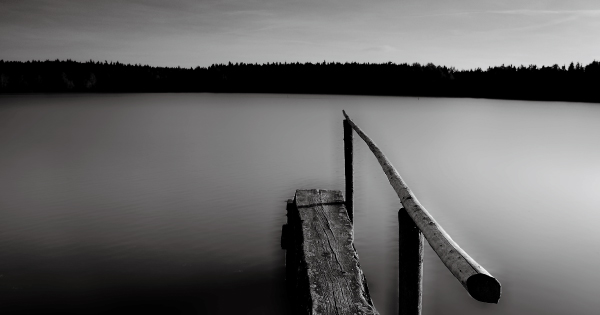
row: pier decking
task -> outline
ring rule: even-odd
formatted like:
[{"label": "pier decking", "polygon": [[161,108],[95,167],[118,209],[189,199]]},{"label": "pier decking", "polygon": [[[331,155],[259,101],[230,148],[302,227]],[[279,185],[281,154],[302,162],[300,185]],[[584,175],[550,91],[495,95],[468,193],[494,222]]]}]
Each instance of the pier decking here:
[{"label": "pier decking", "polygon": [[500,282],[489,273],[463,250],[434,219],[420,203],[388,159],[374,142],[344,113],[344,151],[347,201],[339,190],[297,190],[293,200],[288,201],[287,212],[288,220],[282,231],[282,246],[286,251],[286,279],[292,304],[297,314],[334,314],[339,315],[378,314],[370,297],[366,280],[360,266],[353,242],[354,207],[353,200],[353,132],[357,133],[373,153],[397,195],[402,206],[398,211],[399,233],[398,312],[404,315],[421,315],[422,306],[423,244],[425,239],[448,269],[474,299],[487,303],[498,303],[502,292]]},{"label": "pier decking", "polygon": [[287,251],[286,255],[287,277],[296,298],[296,308],[300,314],[377,314],[370,297],[366,280],[360,267],[358,255],[353,244],[353,228],[346,209],[342,192],[337,190],[297,190],[293,201],[288,204],[288,222],[284,229],[284,247]]}]

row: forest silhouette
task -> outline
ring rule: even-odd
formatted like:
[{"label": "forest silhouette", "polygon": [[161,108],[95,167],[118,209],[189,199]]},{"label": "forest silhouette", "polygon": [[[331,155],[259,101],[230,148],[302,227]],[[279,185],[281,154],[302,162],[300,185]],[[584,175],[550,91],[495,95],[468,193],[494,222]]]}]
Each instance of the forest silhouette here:
[{"label": "forest silhouette", "polygon": [[88,61],[84,62],[54,60],[21,62],[0,60],[0,93],[43,93],[92,92],[96,93],[145,92],[188,92],[330,94],[490,98],[505,99],[600,102],[600,62],[596,61],[584,66],[579,64],[545,66],[541,67],[504,65],[482,69],[459,70],[433,64],[351,63],[324,62],[320,63],[279,63],[251,64],[241,63],[215,64],[207,68],[153,67],[146,65]]}]

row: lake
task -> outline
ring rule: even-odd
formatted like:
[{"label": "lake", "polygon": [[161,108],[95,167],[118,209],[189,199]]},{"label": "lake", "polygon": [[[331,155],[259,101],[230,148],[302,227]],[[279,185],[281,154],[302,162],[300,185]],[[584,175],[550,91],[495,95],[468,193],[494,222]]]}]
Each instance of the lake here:
[{"label": "lake", "polygon": [[[300,188],[344,189],[342,109],[378,144],[422,203],[445,230],[468,253],[502,283],[503,294],[498,305],[475,302],[430,249],[425,244],[423,314],[595,314],[600,307],[600,232],[597,225],[600,220],[600,104],[465,99],[312,95],[184,94],[84,94],[80,95],[0,95],[0,310],[4,314],[288,314],[285,290],[284,251],[280,247],[281,226],[286,222],[285,202]],[[396,314],[398,237],[397,212],[401,205],[372,153],[360,138],[355,137],[355,243],[376,308],[383,314]]]}]

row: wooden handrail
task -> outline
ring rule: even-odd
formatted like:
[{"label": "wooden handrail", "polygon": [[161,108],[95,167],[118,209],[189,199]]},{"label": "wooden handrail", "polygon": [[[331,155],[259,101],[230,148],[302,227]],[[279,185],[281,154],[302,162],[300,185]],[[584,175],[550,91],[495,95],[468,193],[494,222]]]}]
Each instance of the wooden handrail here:
[{"label": "wooden handrail", "polygon": [[397,171],[383,153],[367,135],[351,120],[344,110],[346,121],[359,136],[363,139],[375,156],[380,164],[390,183],[400,199],[401,203],[408,214],[433,249],[445,265],[474,299],[482,302],[493,303],[498,303],[501,295],[501,286],[499,282],[454,242],[451,238],[420,203],[405,183]]}]

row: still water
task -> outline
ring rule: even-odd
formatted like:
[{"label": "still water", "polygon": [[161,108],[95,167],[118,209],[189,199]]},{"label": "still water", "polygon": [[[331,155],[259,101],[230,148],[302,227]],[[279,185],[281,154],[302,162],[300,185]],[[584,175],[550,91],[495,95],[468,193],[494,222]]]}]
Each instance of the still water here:
[{"label": "still water", "polygon": [[[399,171],[416,196],[459,245],[503,284],[503,295],[498,305],[483,304],[472,300],[428,246],[425,251],[423,314],[595,314],[600,307],[600,232],[597,227],[600,220],[600,105],[594,104],[463,99],[300,95],[127,94],[119,95],[0,95],[0,314],[284,314],[288,312],[284,278],[284,252],[279,246],[281,226],[285,223],[285,202],[299,188],[343,189],[342,108],[375,140]],[[383,315],[396,313],[397,223],[398,199],[369,149],[359,138],[355,140],[356,221],[355,244],[377,309]]]}]

